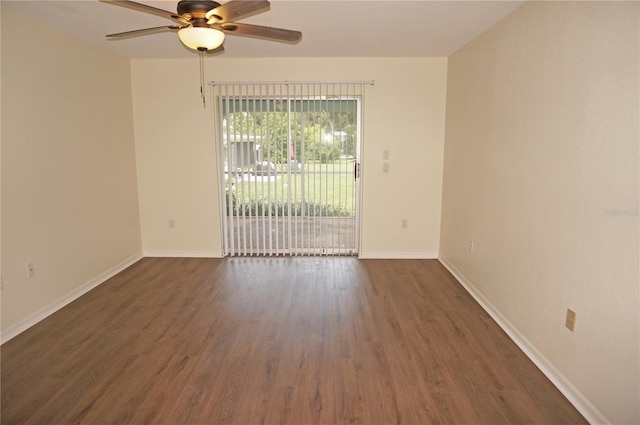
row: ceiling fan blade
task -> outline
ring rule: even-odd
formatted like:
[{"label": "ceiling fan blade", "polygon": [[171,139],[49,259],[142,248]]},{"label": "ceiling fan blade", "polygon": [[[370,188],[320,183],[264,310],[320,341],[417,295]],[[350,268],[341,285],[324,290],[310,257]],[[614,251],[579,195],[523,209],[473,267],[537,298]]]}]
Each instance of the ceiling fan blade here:
[{"label": "ceiling fan blade", "polygon": [[119,38],[117,39],[133,37],[155,33],[167,31],[167,30],[176,31],[186,27],[175,25],[170,26],[164,26],[148,28],[117,33],[106,35],[107,38]]},{"label": "ceiling fan blade", "polygon": [[226,24],[214,25],[214,27],[230,34],[256,37],[279,41],[294,43],[300,41],[302,37],[302,33],[298,31],[249,24],[235,23],[224,23]]},{"label": "ceiling fan blade", "polygon": [[101,2],[115,5],[146,13],[147,13],[173,20],[180,23],[189,23],[188,19],[184,18],[176,13],[157,8],[139,3],[127,0],[100,0]]},{"label": "ceiling fan blade", "polygon": [[265,0],[259,0],[255,1],[249,0],[232,0],[215,8],[206,13],[206,17],[209,21],[208,24],[221,23],[237,20],[259,13],[269,10],[270,6],[270,2]]}]

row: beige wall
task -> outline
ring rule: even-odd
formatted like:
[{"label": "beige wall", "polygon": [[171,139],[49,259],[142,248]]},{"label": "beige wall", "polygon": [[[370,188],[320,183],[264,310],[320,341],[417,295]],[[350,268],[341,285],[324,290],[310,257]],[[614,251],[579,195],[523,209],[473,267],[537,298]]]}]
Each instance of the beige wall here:
[{"label": "beige wall", "polygon": [[[2,272],[4,287],[2,294],[2,339],[68,300],[73,295],[93,284],[111,270],[134,258],[141,251],[134,150],[129,62],[59,31],[3,8],[2,16]],[[32,278],[27,278],[26,265],[29,261],[34,263],[36,272]]]},{"label": "beige wall", "polygon": [[[441,256],[467,279],[504,317],[612,423],[640,423],[639,363],[638,184],[639,151],[639,4],[635,2],[530,2],[449,58]],[[567,307],[577,311],[577,328],[573,334],[563,326]],[[468,250],[471,239],[475,245],[473,254]]]},{"label": "beige wall", "polygon": [[[4,286],[2,274],[2,242],[0,237],[0,308],[2,304],[2,290]],[[2,57],[1,53],[2,47],[2,7],[0,7],[0,69],[1,71],[2,65]],[[1,158],[1,154],[2,150],[0,146],[0,211],[1,209],[2,201],[1,203],[2,195],[1,185],[2,180],[1,165],[2,161]],[[0,131],[1,133],[2,113],[2,103],[0,100]],[[2,88],[2,76],[0,71],[0,99],[1,98]],[[2,215],[0,212],[0,236],[2,231],[2,221],[1,217]],[[0,316],[0,331],[2,322],[1,318]],[[1,135],[0,137],[0,144],[1,146]],[[0,315],[1,316],[1,310]]]},{"label": "beige wall", "polygon": [[[361,253],[366,257],[436,257],[439,245],[440,210],[447,58],[339,59],[226,59],[222,57],[208,57],[205,62],[206,80],[225,81],[375,80],[375,85],[367,88],[363,154],[362,239]],[[152,255],[189,255],[220,256],[222,251],[219,214],[217,169],[212,138],[211,107],[204,109],[199,97],[199,64],[196,55],[191,60],[132,60],[132,73],[134,114],[143,244],[145,252]],[[382,174],[382,150],[390,150],[390,174]],[[400,229],[401,218],[408,218],[408,229]],[[175,220],[175,228],[169,229],[169,219]]]}]

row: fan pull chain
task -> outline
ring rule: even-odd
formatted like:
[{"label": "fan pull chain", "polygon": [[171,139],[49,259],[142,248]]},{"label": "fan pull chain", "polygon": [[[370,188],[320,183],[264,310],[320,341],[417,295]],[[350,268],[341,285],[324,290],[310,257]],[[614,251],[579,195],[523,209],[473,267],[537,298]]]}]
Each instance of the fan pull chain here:
[{"label": "fan pull chain", "polygon": [[206,108],[206,99],[204,91],[204,84],[205,86],[204,79],[205,79],[204,72],[204,50],[198,49],[199,54],[200,68],[200,91],[203,104],[203,108]]}]

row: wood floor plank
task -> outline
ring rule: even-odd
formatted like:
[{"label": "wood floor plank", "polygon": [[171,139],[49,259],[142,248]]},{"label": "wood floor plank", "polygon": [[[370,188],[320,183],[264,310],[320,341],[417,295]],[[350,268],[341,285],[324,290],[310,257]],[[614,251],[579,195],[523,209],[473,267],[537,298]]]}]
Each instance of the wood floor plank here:
[{"label": "wood floor plank", "polygon": [[[125,410],[121,414],[128,414],[127,420],[120,420],[120,417],[116,417],[114,423],[145,424],[155,424],[162,423],[163,419],[169,414],[175,401],[176,395],[174,388],[181,388],[186,387],[188,379],[198,364],[198,357],[179,355],[170,357],[166,362],[158,363],[161,367],[156,369],[154,376],[148,380],[153,384],[149,387],[145,388],[146,392],[142,401],[133,406],[130,413]],[[126,400],[129,400],[139,396],[135,389],[127,391],[130,395]]]},{"label": "wood floor plank", "polygon": [[272,424],[291,425],[304,424],[304,413],[302,395],[302,391],[300,387],[294,386],[288,386],[284,387],[277,387],[272,393],[268,414],[264,422],[266,424]]},{"label": "wood floor plank", "polygon": [[455,280],[438,261],[429,260],[360,260],[350,257],[293,257],[263,258],[250,257],[225,259],[145,258],[10,341],[1,346],[1,424],[247,424],[580,424],[586,421]]},{"label": "wood floor plank", "polygon": [[435,407],[438,420],[432,423],[445,424],[478,424],[487,423],[477,414],[472,401],[465,392],[459,391],[454,392],[433,392],[429,394],[429,399],[433,401],[432,403]]}]

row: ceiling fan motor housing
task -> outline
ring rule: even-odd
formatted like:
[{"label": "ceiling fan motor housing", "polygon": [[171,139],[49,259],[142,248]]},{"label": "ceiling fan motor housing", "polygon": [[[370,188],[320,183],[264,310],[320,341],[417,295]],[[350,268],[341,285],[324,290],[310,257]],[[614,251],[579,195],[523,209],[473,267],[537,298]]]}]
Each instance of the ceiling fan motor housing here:
[{"label": "ceiling fan motor housing", "polygon": [[206,13],[211,10],[220,6],[220,3],[210,0],[182,0],[178,2],[177,9],[178,15],[189,15],[194,18],[204,18]]}]

